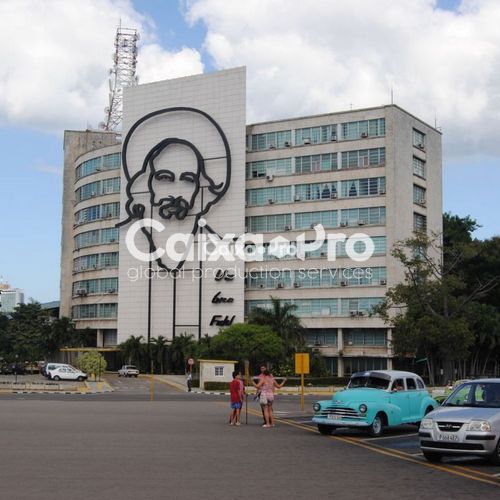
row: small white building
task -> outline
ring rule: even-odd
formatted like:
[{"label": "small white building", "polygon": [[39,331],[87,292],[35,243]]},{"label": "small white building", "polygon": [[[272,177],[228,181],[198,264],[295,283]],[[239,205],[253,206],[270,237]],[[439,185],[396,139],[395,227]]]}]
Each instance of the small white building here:
[{"label": "small white building", "polygon": [[228,383],[232,381],[232,374],[235,368],[237,361],[225,360],[205,360],[199,359],[200,367],[200,388],[205,390],[205,382],[226,382]]}]

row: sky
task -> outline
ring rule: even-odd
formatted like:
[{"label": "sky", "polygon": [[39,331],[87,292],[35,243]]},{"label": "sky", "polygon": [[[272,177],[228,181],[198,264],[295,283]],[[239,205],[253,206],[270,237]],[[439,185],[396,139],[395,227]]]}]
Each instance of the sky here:
[{"label": "sky", "polygon": [[395,103],[443,131],[444,210],[476,219],[482,226],[474,235],[482,239],[500,235],[499,201],[500,171],[500,4],[498,0],[90,0],[0,0],[0,17],[3,21],[0,36],[0,212],[0,276],[14,287],[25,289],[25,295],[42,302],[59,299],[63,134],[64,129],[82,130],[102,122],[107,101],[108,78],[116,25],[138,29],[141,35],[137,72],[141,83],[247,65],[247,123],[259,121],[387,104],[393,88]]}]

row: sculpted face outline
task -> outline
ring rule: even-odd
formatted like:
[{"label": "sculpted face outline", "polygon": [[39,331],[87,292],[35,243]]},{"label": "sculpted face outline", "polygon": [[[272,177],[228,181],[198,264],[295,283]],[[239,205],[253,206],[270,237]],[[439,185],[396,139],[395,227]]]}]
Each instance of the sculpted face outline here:
[{"label": "sculpted face outline", "polygon": [[[194,216],[193,225],[190,232],[193,236],[199,229],[198,221],[225,195],[230,185],[231,177],[231,154],[228,141],[221,127],[210,115],[198,109],[189,107],[175,107],[158,110],[150,113],[141,118],[131,127],[124,140],[122,151],[122,165],[124,174],[127,181],[126,189],[127,201],[125,207],[127,218],[115,226],[120,227],[138,219],[142,219],[146,216],[146,207],[141,203],[136,202],[132,189],[134,182],[146,173],[149,168],[148,185],[151,206],[159,207],[158,215],[166,221],[173,219],[184,220],[193,208],[200,189],[204,187],[215,196],[203,206]],[[142,124],[159,115],[176,112],[181,113],[194,113],[202,116],[209,122],[207,125],[215,128],[222,142],[226,155],[219,158],[226,158],[226,179],[218,184],[207,174],[206,161],[196,146],[191,142],[181,138],[173,137],[165,138],[148,151],[142,163],[142,167],[131,177],[129,169],[127,155],[130,140],[135,132]],[[196,159],[196,171],[183,171],[176,180],[174,172],[168,169],[156,169],[155,160],[171,145],[181,145],[191,150]],[[188,200],[184,197],[171,195],[164,197],[157,196],[155,186],[161,184],[176,181],[184,181],[193,183],[192,193]],[[163,263],[162,258],[155,259],[159,267],[168,271],[177,270],[183,267],[185,261],[178,262],[175,267],[170,268]],[[142,227],[142,232],[148,240],[152,253],[157,249],[151,232]],[[206,187],[201,185],[203,181],[207,183]]]}]

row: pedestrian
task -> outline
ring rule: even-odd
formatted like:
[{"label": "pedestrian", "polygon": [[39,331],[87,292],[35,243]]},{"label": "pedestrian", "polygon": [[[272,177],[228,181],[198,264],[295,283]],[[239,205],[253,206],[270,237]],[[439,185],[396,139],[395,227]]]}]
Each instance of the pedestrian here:
[{"label": "pedestrian", "polygon": [[257,388],[260,392],[259,401],[264,415],[265,421],[263,427],[267,428],[275,426],[274,421],[273,409],[274,397],[274,389],[283,387],[286,381],[284,378],[282,384],[278,384],[268,369],[263,372],[263,377],[257,385]]},{"label": "pedestrian", "polygon": [[229,386],[230,392],[230,400],[231,412],[229,420],[229,424],[239,426],[241,425],[240,420],[240,415],[242,406],[243,398],[243,393],[241,381],[241,373],[238,371],[234,371],[232,374],[233,379]]},{"label": "pedestrian", "polygon": [[187,377],[187,384],[188,392],[191,392],[192,390],[192,376],[191,372],[188,372]]},{"label": "pedestrian", "polygon": [[[260,395],[260,391],[258,388],[258,384],[262,381],[264,377],[264,373],[267,369],[267,364],[265,363],[260,363],[259,368],[260,372],[258,376],[254,377],[253,376],[252,383],[253,385],[256,389],[256,393],[255,400],[259,402]],[[263,419],[263,423],[266,424],[266,420],[263,407],[261,406],[262,415]]]}]

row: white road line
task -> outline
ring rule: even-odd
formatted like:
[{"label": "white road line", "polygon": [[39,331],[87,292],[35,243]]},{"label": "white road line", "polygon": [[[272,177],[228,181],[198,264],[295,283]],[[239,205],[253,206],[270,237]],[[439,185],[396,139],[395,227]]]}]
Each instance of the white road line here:
[{"label": "white road line", "polygon": [[423,456],[423,453],[415,453],[413,454],[409,454],[412,456]]},{"label": "white road line", "polygon": [[419,434],[417,433],[411,433],[409,434],[398,435],[388,436],[378,437],[370,438],[366,438],[365,441],[379,440],[390,439],[397,439],[405,437],[413,436],[417,436]]}]

